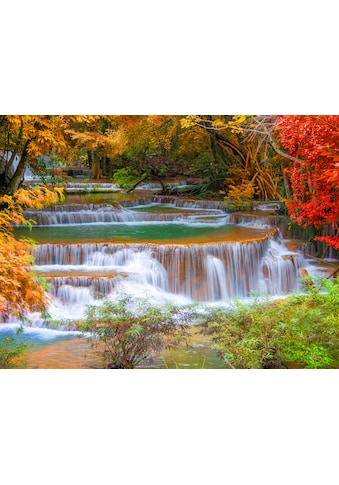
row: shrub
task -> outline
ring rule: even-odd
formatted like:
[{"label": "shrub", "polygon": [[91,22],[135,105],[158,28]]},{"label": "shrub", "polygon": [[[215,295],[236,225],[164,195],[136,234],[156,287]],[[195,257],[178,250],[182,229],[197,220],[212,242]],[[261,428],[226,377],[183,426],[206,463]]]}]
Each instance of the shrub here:
[{"label": "shrub", "polygon": [[86,322],[82,324],[82,330],[89,333],[89,337],[94,345],[96,345],[103,358],[106,367],[117,369],[130,369],[134,368],[157,352],[164,348],[175,345],[188,337],[188,325],[193,315],[192,311],[173,306],[168,306],[160,308],[152,307],[144,300],[124,297],[118,301],[106,301],[100,306],[88,306],[86,316]]},{"label": "shrub", "polygon": [[227,201],[227,208],[233,210],[250,210],[252,207],[251,201],[252,201],[255,195],[255,188],[252,182],[248,181],[244,181],[238,186],[230,185],[227,197],[225,197],[225,201]]},{"label": "shrub", "polygon": [[117,184],[121,186],[120,187],[124,189],[128,189],[130,188],[140,180],[145,174],[141,174],[138,170],[132,167],[125,167],[127,168],[122,168],[114,171],[112,181]]},{"label": "shrub", "polygon": [[15,345],[13,338],[7,337],[0,341],[0,369],[4,369],[19,368],[24,367],[25,363],[23,359],[24,353],[26,351],[27,345],[24,343],[20,343],[19,345]]},{"label": "shrub", "polygon": [[271,302],[258,300],[252,305],[241,303],[235,303],[235,311],[225,312],[218,309],[214,309],[210,311],[206,320],[202,326],[202,332],[211,335],[214,343],[213,347],[231,367],[240,368],[287,368],[291,367],[312,368],[337,368],[339,364],[339,279],[332,281],[328,280],[324,282],[323,287],[327,293],[320,293],[316,287],[308,289],[309,293]]}]

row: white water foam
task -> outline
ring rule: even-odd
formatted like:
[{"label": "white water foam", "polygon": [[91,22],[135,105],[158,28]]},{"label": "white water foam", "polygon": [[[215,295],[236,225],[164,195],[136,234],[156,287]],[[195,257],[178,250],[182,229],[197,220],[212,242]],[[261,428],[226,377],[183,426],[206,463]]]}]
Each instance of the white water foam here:
[{"label": "white water foam", "polygon": [[[206,244],[186,246],[177,244],[165,245],[96,243],[59,244],[41,244],[37,252],[37,269],[44,273],[53,287],[53,298],[49,311],[54,319],[80,319],[84,317],[86,305],[99,305],[101,301],[95,291],[97,287],[104,288],[106,297],[110,299],[117,299],[124,295],[145,298],[153,305],[162,305],[166,303],[185,304],[198,301],[227,308],[232,297],[249,298],[252,291],[267,293],[272,297],[277,297],[298,288],[299,268],[306,265],[302,255],[287,249],[282,240],[267,239],[262,241]],[[117,209],[110,205],[86,207],[86,211],[81,210],[81,205],[74,207],[74,212],[66,206],[58,212],[57,207],[44,215],[54,224],[64,219],[68,225],[78,218],[81,224],[102,224],[98,219],[108,217],[106,224],[121,224],[133,226],[155,224],[160,228],[166,224],[182,224],[191,227],[224,226],[229,220],[229,216],[219,209],[217,203],[207,202],[198,206],[191,201],[178,201],[162,205],[171,209],[181,207],[178,213],[148,213],[121,207]],[[243,225],[262,228],[269,226],[260,219],[247,220]],[[36,326],[43,325],[42,320],[32,314],[32,321]],[[133,209],[156,206],[149,203],[134,205]],[[197,214],[183,213],[196,208]],[[101,283],[93,281],[93,277],[102,279]]]},{"label": "white water foam", "polygon": [[[2,323],[0,326],[0,338],[2,333],[3,334],[10,332],[14,334],[22,327],[22,335],[36,336],[40,340],[49,340],[52,338],[58,338],[65,335],[65,330],[53,329],[44,327],[30,326],[23,326],[18,322],[14,323]],[[80,336],[82,335],[82,332],[76,331],[67,331],[67,335]]]}]

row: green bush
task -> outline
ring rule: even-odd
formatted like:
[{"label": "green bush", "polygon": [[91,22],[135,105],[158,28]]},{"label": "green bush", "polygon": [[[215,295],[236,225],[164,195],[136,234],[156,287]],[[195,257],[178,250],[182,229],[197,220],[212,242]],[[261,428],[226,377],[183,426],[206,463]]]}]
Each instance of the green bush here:
[{"label": "green bush", "polygon": [[307,294],[295,296],[272,302],[263,301],[259,299],[252,305],[236,302],[234,311],[227,312],[217,309],[211,310],[202,326],[202,332],[211,335],[214,343],[213,347],[231,367],[260,369],[265,368],[339,368],[339,278],[333,281],[327,280],[322,287],[327,293],[320,293],[316,287],[309,288]]},{"label": "green bush", "polygon": [[130,167],[125,167],[127,168],[122,168],[114,171],[112,182],[118,184],[122,189],[127,189],[131,188],[135,184],[146,174],[141,174],[136,168]]},{"label": "green bush", "polygon": [[27,346],[25,343],[20,343],[19,345],[15,344],[15,340],[13,338],[7,337],[0,341],[0,369],[22,368],[26,365],[23,359]]},{"label": "green bush", "polygon": [[150,359],[154,353],[179,343],[184,339],[188,339],[188,325],[193,316],[193,312],[189,308],[185,309],[169,305],[161,308],[151,307],[146,300],[124,297],[118,301],[106,301],[100,306],[88,306],[86,316],[86,320],[81,327],[89,336],[93,344],[96,345],[103,359],[104,365],[109,368],[120,369],[130,369],[134,368],[146,360]]}]

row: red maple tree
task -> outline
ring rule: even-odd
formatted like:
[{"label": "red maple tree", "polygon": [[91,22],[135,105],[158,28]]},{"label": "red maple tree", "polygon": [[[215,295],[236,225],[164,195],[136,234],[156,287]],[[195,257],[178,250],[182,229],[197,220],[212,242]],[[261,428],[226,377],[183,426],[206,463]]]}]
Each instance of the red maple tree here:
[{"label": "red maple tree", "polygon": [[315,238],[339,250],[339,116],[333,115],[307,115],[299,116],[278,116],[277,125],[279,140],[283,146],[294,158],[287,172],[290,180],[292,192],[292,199],[288,204],[288,209],[291,219],[296,221],[301,227],[313,226],[317,229],[327,227],[332,228],[333,236],[319,236]]}]

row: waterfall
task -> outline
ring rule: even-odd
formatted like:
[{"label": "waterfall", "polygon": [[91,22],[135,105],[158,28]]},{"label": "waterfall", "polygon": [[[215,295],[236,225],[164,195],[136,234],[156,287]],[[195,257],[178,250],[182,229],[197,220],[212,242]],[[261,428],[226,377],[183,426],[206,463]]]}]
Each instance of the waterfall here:
[{"label": "waterfall", "polygon": [[279,294],[288,292],[297,289],[299,276],[299,269],[303,264],[303,256],[287,250],[285,246],[278,241],[271,241],[271,244],[262,261],[262,269],[263,279],[266,285],[269,294]]},{"label": "waterfall", "polygon": [[225,208],[224,203],[219,201],[202,200],[188,199],[183,199],[173,196],[153,195],[152,199],[154,203],[165,204],[171,204],[176,207],[186,208],[205,209],[216,209],[226,211]]},{"label": "waterfall", "polygon": [[154,202],[153,197],[140,197],[142,198],[131,199],[133,200],[120,201],[120,206],[124,208],[129,208],[139,206],[143,206],[152,204]]},{"label": "waterfall", "polygon": [[91,295],[90,288],[80,287],[76,287],[66,284],[59,287],[55,295],[58,300],[64,304],[68,305],[77,304],[87,304],[91,299]]},{"label": "waterfall", "polygon": [[[242,243],[238,242],[215,244],[171,245],[98,243],[76,244],[41,244],[35,252],[37,268],[48,276],[48,272],[60,271],[113,272],[121,278],[115,281],[133,284],[142,284],[200,301],[213,301],[235,296],[246,297],[252,291],[266,291],[272,295],[290,291],[296,287],[298,279],[298,269],[302,262],[302,257],[297,253],[287,252],[286,248],[273,240],[265,239]],[[78,286],[89,287],[92,292],[100,288],[98,281],[88,276],[82,278],[77,274],[74,282]],[[110,279],[110,283],[101,283],[102,293],[109,294],[116,286]],[[64,285],[69,285],[69,280],[56,279],[54,286],[59,289]]]},{"label": "waterfall", "polygon": [[[233,297],[247,298],[253,292],[281,295],[298,288],[299,268],[304,265],[303,256],[298,252],[288,251],[282,240],[273,234],[269,216],[264,218],[227,214],[221,201],[199,201],[166,196],[154,195],[149,197],[106,203],[74,203],[57,205],[40,210],[25,211],[26,218],[35,220],[40,227],[34,234],[49,242],[40,244],[34,252],[36,269],[48,281],[53,302],[51,314],[56,318],[72,317],[82,318],[87,304],[98,304],[103,297],[111,299],[119,298],[121,294],[144,297],[154,304],[198,302],[224,302]],[[54,225],[75,226],[63,228],[64,242],[57,243],[60,229],[47,228]],[[110,224],[108,229],[100,227]]]},{"label": "waterfall", "polygon": [[152,190],[162,190],[162,185],[159,183],[144,183],[139,185],[134,189],[137,190],[143,190],[147,191]]},{"label": "waterfall", "polygon": [[223,262],[219,259],[212,256],[208,256],[206,260],[206,267],[208,283],[208,287],[211,293],[209,298],[212,300],[220,299],[219,300],[225,299],[228,297],[226,273],[225,268]]},{"label": "waterfall", "polygon": [[231,224],[236,224],[249,227],[263,228],[266,227],[275,227],[280,233],[283,238],[287,238],[291,237],[291,232],[289,228],[290,222],[289,216],[281,215],[264,215],[240,213],[233,213],[227,215],[227,222]]},{"label": "waterfall", "polygon": [[[102,305],[103,299],[118,301],[125,297],[145,299],[149,305],[160,307],[167,304],[184,305],[197,301],[200,310],[210,306],[223,308],[231,306],[230,298],[249,298],[253,292],[278,297],[299,288],[299,269],[306,267],[310,275],[315,276],[317,269],[307,264],[296,246],[282,240],[291,234],[285,224],[288,219],[278,215],[230,214],[222,201],[199,201],[191,199],[157,195],[130,200],[131,194],[81,194],[81,190],[90,190],[90,186],[73,184],[67,188],[78,195],[68,195],[60,204],[42,209],[25,211],[25,217],[36,222],[29,235],[26,227],[14,228],[15,237],[29,236],[40,243],[34,251],[36,271],[47,281],[50,305],[47,312],[55,323],[62,324],[55,338],[70,328],[76,330],[78,321],[85,319],[87,305]],[[52,323],[37,313],[29,313],[25,324],[42,329]],[[96,187],[97,192],[110,191],[113,187],[101,184]],[[7,320],[18,326],[18,321],[13,314]],[[73,337],[80,335],[74,331]]]},{"label": "waterfall", "polygon": [[27,219],[34,220],[38,225],[73,224],[114,223],[112,222],[132,222],[138,220],[138,215],[122,208],[118,209],[108,204],[100,204],[96,205],[92,204],[86,205],[74,204],[76,205],[64,206],[56,206],[48,208],[48,210],[27,210],[24,214]]},{"label": "waterfall", "polygon": [[121,190],[120,186],[116,184],[106,183],[66,183],[64,186],[64,190],[67,192],[106,192],[106,191],[110,192],[114,192],[119,191]]},{"label": "waterfall", "polygon": [[236,224],[251,227],[270,227],[275,226],[269,216],[260,216],[249,214],[234,213],[227,215],[227,222],[231,224]]},{"label": "waterfall", "polygon": [[[73,204],[71,205],[59,205],[40,210],[26,210],[24,213],[26,219],[35,221],[37,225],[41,226],[52,225],[64,225],[118,223],[135,222],[170,222],[174,221],[176,222],[184,220],[193,219],[200,215],[219,216],[225,215],[222,211],[214,209],[207,209],[195,210],[193,216],[190,211],[173,212],[154,213],[150,212],[131,210],[129,204],[119,204],[118,208],[108,204]],[[155,204],[150,203],[150,208]],[[176,206],[171,205],[169,209]],[[145,206],[143,203],[138,206]]]},{"label": "waterfall", "polygon": [[70,302],[69,289],[65,295],[64,288],[77,288],[89,290],[91,296],[100,295],[107,296],[113,290],[116,277],[110,277],[84,276],[79,275],[75,276],[68,276],[46,277],[46,279],[51,286],[51,292],[52,296],[62,301],[63,303]]}]

